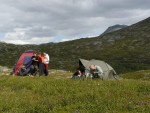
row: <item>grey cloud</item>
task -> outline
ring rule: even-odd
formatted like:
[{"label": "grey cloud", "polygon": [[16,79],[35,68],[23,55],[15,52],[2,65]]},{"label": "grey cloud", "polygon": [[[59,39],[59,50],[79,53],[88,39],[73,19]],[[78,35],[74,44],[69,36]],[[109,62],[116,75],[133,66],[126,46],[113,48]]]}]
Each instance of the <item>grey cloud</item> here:
[{"label": "grey cloud", "polygon": [[[3,12],[0,12],[0,31],[7,34],[7,33],[12,32],[16,33],[15,29],[17,28],[24,29],[24,36],[20,39],[24,40],[31,39],[34,37],[42,38],[45,37],[54,37],[52,41],[56,41],[55,37],[61,36],[69,38],[85,36],[89,34],[98,35],[93,33],[94,31],[101,30],[103,30],[110,25],[115,24],[132,24],[136,22],[149,16],[150,12],[150,0],[29,0],[0,0],[0,10]],[[139,13],[139,11],[143,12],[142,17],[136,15]],[[20,36],[19,34],[15,36]],[[102,32],[100,31],[99,35]]]}]

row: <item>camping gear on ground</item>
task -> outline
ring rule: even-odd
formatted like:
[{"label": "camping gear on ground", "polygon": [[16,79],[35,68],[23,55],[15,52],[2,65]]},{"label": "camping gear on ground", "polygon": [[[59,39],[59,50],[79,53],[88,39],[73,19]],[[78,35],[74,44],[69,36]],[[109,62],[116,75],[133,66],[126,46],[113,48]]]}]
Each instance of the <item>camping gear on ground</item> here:
[{"label": "camping gear on ground", "polygon": [[23,64],[24,65],[20,66],[19,70],[18,75],[22,76],[26,76],[27,75],[27,71],[25,65]]},{"label": "camping gear on ground", "polygon": [[103,61],[99,60],[94,60],[96,59],[90,60],[89,61],[84,59],[79,59],[79,66],[83,66],[85,69],[85,74],[87,78],[90,74],[90,67],[89,69],[90,65],[93,65],[100,66],[103,71],[103,74],[101,79],[104,80],[117,80],[118,78],[118,77],[114,69],[107,63]]},{"label": "camping gear on ground", "polygon": [[85,78],[85,73],[83,69],[79,68],[78,68],[74,74],[72,76],[73,79],[81,78]]}]

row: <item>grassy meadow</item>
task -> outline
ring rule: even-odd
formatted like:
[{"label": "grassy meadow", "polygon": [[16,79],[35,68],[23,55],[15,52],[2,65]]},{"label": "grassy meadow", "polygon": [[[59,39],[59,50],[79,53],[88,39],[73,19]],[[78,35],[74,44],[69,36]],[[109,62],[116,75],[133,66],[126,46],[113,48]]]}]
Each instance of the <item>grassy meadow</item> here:
[{"label": "grassy meadow", "polygon": [[[129,78],[128,76],[136,76],[135,72],[121,75],[123,79],[116,81],[106,81],[96,80],[86,79],[88,80],[82,79],[78,79],[74,80],[70,78],[71,76],[71,72],[55,71],[56,72],[51,72],[49,76],[45,77],[20,77],[3,74],[0,74],[0,113],[130,113],[128,112],[135,113],[149,113],[150,109],[150,80]],[[145,73],[150,73],[150,71],[142,71]]]}]

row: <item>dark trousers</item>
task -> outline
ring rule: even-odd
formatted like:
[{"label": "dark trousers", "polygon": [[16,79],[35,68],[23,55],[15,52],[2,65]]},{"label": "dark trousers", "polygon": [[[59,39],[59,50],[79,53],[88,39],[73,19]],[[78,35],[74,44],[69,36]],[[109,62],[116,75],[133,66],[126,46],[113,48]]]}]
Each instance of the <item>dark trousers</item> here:
[{"label": "dark trousers", "polygon": [[39,65],[39,75],[43,75],[45,72],[45,67],[44,63],[40,62]]},{"label": "dark trousers", "polygon": [[48,64],[45,64],[45,74],[47,77],[48,73]]}]

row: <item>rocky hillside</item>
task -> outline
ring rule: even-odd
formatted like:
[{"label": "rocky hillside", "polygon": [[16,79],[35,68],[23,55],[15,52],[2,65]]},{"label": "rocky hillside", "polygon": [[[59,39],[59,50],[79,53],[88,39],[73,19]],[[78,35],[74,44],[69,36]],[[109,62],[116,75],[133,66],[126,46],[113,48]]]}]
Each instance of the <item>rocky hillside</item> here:
[{"label": "rocky hillside", "polygon": [[111,26],[106,29],[106,32],[105,30],[103,34],[109,33],[115,31],[122,29],[128,26],[126,25],[122,25],[116,24],[118,25]]},{"label": "rocky hillside", "polygon": [[0,53],[1,51],[0,58],[0,65],[12,66],[17,60],[22,52],[27,49],[32,49],[37,50],[43,52],[45,51],[49,53],[51,58],[50,68],[61,69],[69,70],[73,70],[77,67],[79,58],[90,59],[100,59],[105,61],[113,66],[118,73],[122,73],[124,72],[136,70],[149,69],[150,67],[150,18],[148,18],[131,26],[130,26],[123,29],[108,33],[97,37],[78,39],[78,40],[63,42],[55,44],[51,44],[33,45],[22,45],[24,46],[10,44],[2,43],[0,45]]}]

